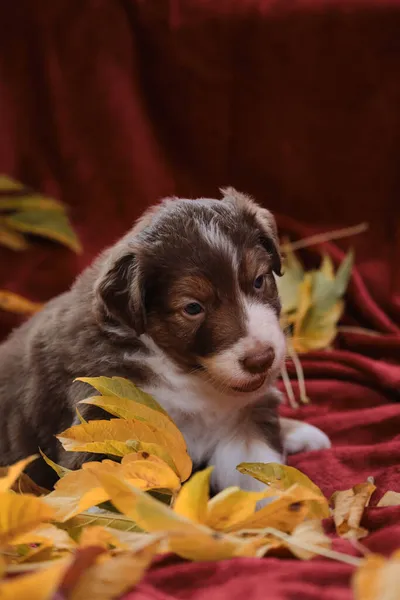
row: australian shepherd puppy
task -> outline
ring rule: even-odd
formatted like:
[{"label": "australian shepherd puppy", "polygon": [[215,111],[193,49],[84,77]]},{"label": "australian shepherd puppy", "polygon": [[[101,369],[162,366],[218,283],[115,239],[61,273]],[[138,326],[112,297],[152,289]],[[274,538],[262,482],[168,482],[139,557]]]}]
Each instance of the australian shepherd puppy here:
[{"label": "australian shepherd puppy", "polygon": [[[77,402],[94,393],[87,384],[73,381],[76,377],[105,375],[126,377],[157,399],[182,431],[195,466],[215,465],[212,483],[215,491],[235,484],[249,490],[263,488],[262,484],[235,470],[239,462],[284,462],[287,453],[327,448],[330,444],[326,435],[312,425],[278,417],[279,393],[274,386],[285,356],[285,339],[279,323],[280,303],[274,276],[280,276],[281,263],[275,222],[270,212],[254,203],[249,197],[230,188],[223,191],[223,199],[168,199],[147,211],[131,230],[112,247],[104,251],[76,281],[70,290],[49,302],[44,309],[18,328],[0,347],[0,464],[8,464],[37,451],[39,447],[53,459],[75,469],[85,460],[99,460],[99,456],[64,452],[54,436],[75,422]],[[42,485],[51,484],[51,474],[43,461],[36,461],[31,468],[31,476]],[[103,410],[81,404],[85,419],[106,418]]]}]

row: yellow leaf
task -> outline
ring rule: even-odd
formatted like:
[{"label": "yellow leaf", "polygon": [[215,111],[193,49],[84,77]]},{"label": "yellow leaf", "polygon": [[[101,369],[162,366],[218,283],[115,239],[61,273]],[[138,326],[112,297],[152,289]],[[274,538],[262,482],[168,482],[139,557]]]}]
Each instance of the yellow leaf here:
[{"label": "yellow leaf", "polygon": [[242,490],[236,487],[231,487],[224,490],[215,496],[208,502],[208,506],[206,522],[209,527],[216,530],[226,530],[230,529],[236,524],[249,518],[255,512],[257,502],[265,497],[265,492],[254,492]]},{"label": "yellow leaf", "polygon": [[100,481],[109,494],[113,503],[118,510],[133,520],[144,530],[152,532],[166,532],[169,537],[169,549],[180,556],[192,560],[217,560],[238,555],[245,546],[245,541],[231,536],[227,536],[213,531],[204,525],[192,522],[187,518],[177,514],[172,509],[143,492],[109,474],[98,475]]},{"label": "yellow leaf", "polygon": [[113,557],[108,557],[104,560],[99,560],[92,566],[83,572],[69,597],[70,600],[87,600],[92,598],[98,600],[112,600],[119,597],[127,592],[135,586],[142,578],[146,570],[157,552],[159,545],[159,541],[150,540],[150,542],[146,540],[146,544],[142,543],[142,547],[138,549],[134,552],[119,554]]},{"label": "yellow leaf", "polygon": [[58,525],[66,530],[72,539],[79,540],[85,527],[100,526],[115,531],[115,535],[119,535],[119,533],[132,535],[138,531],[138,528],[132,520],[124,516],[114,512],[103,509],[96,509],[96,513],[90,512],[84,512]]},{"label": "yellow leaf", "polygon": [[182,448],[181,441],[167,431],[162,431],[148,423],[135,420],[110,419],[112,420],[99,420],[74,426],[61,433],[57,437],[67,451],[76,451],[105,453],[120,457],[134,450],[145,449],[144,444],[148,443],[160,445],[170,455],[182,481],[186,480],[191,473],[192,463],[186,449]]},{"label": "yellow leaf", "polygon": [[283,264],[283,276],[275,278],[282,304],[282,310],[285,315],[294,311],[297,309],[299,294],[299,287],[304,277],[304,270],[300,262],[293,251],[289,248],[288,248]]},{"label": "yellow leaf", "polygon": [[4,218],[5,224],[10,228],[23,233],[32,234],[51,239],[60,243],[68,247],[77,253],[81,253],[82,249],[81,245],[76,235],[70,225],[68,218],[64,213],[59,211],[45,209],[47,210],[26,210],[19,212],[15,212]]},{"label": "yellow leaf", "polygon": [[60,478],[64,476],[66,474],[73,471],[62,466],[57,464],[45,455],[39,447],[39,451],[41,456],[48,465],[49,466],[55,471]]},{"label": "yellow leaf", "polygon": [[169,417],[165,414],[146,405],[127,398],[121,398],[114,396],[93,396],[81,401],[79,403],[97,406],[105,410],[114,416],[127,420],[135,419],[151,423],[156,429],[164,430],[177,437],[177,441],[180,441],[183,449],[187,446],[180,431]]},{"label": "yellow leaf", "polygon": [[54,199],[40,195],[40,194],[27,192],[23,195],[7,196],[0,195],[0,211],[9,210],[17,211],[36,210],[52,210],[64,212],[65,208],[62,203]]},{"label": "yellow leaf", "polygon": [[354,594],[355,600],[398,600],[399,596],[400,582],[400,552],[398,549],[389,559],[385,559],[383,556],[375,554],[368,554],[363,561],[361,565],[355,573],[352,580],[352,587]]},{"label": "yellow leaf", "polygon": [[[54,510],[54,520],[63,522],[96,505],[106,501],[109,497],[99,484],[98,479],[88,470],[79,470],[68,473],[56,483],[54,491],[43,499],[46,504]],[[113,463],[118,467],[117,463]]]},{"label": "yellow leaf", "polygon": [[320,268],[320,272],[324,275],[325,278],[332,281],[335,279],[334,266],[332,260],[328,254],[324,254],[322,260]]},{"label": "yellow leaf", "polygon": [[[4,492],[11,488],[16,481],[27,466],[34,461],[37,457],[37,455],[33,455],[19,461],[13,465],[7,468],[0,467],[0,493]],[[2,472],[6,471],[6,473]]]},{"label": "yellow leaf", "polygon": [[69,536],[67,532],[51,524],[44,524],[30,531],[13,538],[13,545],[38,544],[47,544],[53,546],[59,550],[68,550],[73,549],[76,545],[73,539]]},{"label": "yellow leaf", "polygon": [[321,519],[330,517],[329,503],[319,488],[304,474],[296,468],[276,463],[241,463],[237,468],[241,473],[246,474],[269,486],[282,490],[286,490],[296,484],[309,489],[318,497],[318,502],[312,503],[314,516]]},{"label": "yellow leaf", "polygon": [[99,525],[97,525],[84,528],[81,534],[79,542],[79,547],[94,546],[98,546],[108,550],[112,547],[126,547],[115,534],[112,530]]},{"label": "yellow leaf", "polygon": [[333,507],[333,516],[337,533],[342,537],[346,538],[359,539],[367,535],[369,531],[359,526],[365,507],[369,505],[369,501],[376,488],[375,485],[369,482],[365,482],[357,485],[350,489],[336,492],[332,495],[331,500]]},{"label": "yellow leaf", "polygon": [[54,512],[52,508],[46,504],[42,498],[38,498],[27,494],[21,495],[6,491],[0,494],[0,546],[11,543],[14,538],[35,528],[40,524],[52,520],[54,516]]},{"label": "yellow leaf", "polygon": [[37,312],[43,308],[43,304],[39,303],[33,302],[17,294],[4,290],[0,290],[0,309],[19,314],[33,314]]},{"label": "yellow leaf", "polygon": [[60,560],[48,568],[40,570],[31,574],[23,575],[11,579],[3,580],[0,584],[0,600],[51,600],[57,589],[64,575],[69,564],[69,561]]},{"label": "yellow leaf", "polygon": [[209,498],[210,478],[213,467],[209,467],[196,473],[190,478],[188,482],[183,485],[174,505],[174,511],[178,514],[198,523],[205,523],[207,515],[207,505]]},{"label": "yellow leaf", "polygon": [[21,191],[25,188],[25,186],[19,182],[12,178],[7,175],[1,174],[0,177],[0,192]]},{"label": "yellow leaf", "polygon": [[122,399],[128,399],[144,405],[168,416],[166,412],[156,400],[150,395],[144,392],[127,379],[120,377],[103,377],[84,378],[77,378],[77,380],[86,383],[90,385],[98,391],[104,396],[111,396]]},{"label": "yellow leaf", "polygon": [[[276,490],[275,494],[279,494],[281,496],[242,521],[233,525],[229,531],[238,531],[252,529],[262,529],[271,527],[286,533],[290,533],[301,523],[307,518],[315,518],[313,506],[315,501],[316,503],[324,501],[311,490],[296,484],[287,490],[283,492]],[[275,493],[272,489],[271,495]]]},{"label": "yellow leaf", "polygon": [[344,305],[342,301],[338,301],[330,310],[323,312],[311,307],[309,312],[305,317],[303,322],[299,323],[293,337],[292,344],[296,351],[300,353],[314,350],[318,350],[328,348],[336,337],[337,331],[337,324],[343,312]]},{"label": "yellow leaf", "polygon": [[384,494],[384,495],[379,502],[378,501],[377,507],[382,507],[399,506],[400,504],[400,492],[389,491]]},{"label": "yellow leaf", "polygon": [[29,246],[25,239],[23,235],[11,229],[5,224],[3,219],[0,217],[0,244],[12,250],[19,251],[26,250]]}]

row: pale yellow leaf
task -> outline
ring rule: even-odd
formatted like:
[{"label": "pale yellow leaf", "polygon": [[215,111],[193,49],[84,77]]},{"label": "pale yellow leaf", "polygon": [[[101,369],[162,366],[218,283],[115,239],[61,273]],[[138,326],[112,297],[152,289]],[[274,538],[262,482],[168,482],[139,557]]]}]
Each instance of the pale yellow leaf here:
[{"label": "pale yellow leaf", "polygon": [[23,184],[9,176],[4,174],[0,174],[0,192],[5,193],[3,192],[8,192],[12,191],[12,192],[24,190],[26,186],[23,185]]},{"label": "pale yellow leaf", "polygon": [[346,538],[359,539],[367,535],[368,531],[360,526],[360,522],[363,515],[364,509],[368,506],[370,498],[376,489],[375,485],[370,482],[367,482],[355,485],[352,489],[335,492],[330,499],[333,506],[333,516],[337,533],[342,537]]},{"label": "pale yellow leaf", "polygon": [[209,499],[210,477],[214,467],[209,467],[194,474],[182,487],[174,503],[174,512],[191,520],[198,523],[205,523],[207,515],[207,504]]},{"label": "pale yellow leaf", "polygon": [[206,523],[210,528],[221,531],[230,529],[237,523],[243,521],[253,515],[256,509],[257,502],[265,497],[265,492],[255,492],[242,490],[236,487],[229,487],[219,493],[210,500],[208,504]]},{"label": "pale yellow leaf", "polygon": [[[145,449],[143,444],[147,443],[156,444],[160,446],[169,453],[182,481],[186,480],[191,473],[192,463],[186,449],[182,448],[181,441],[169,432],[160,430],[149,423],[135,420],[110,419],[112,420],[99,420],[74,426],[61,433],[57,437],[67,451],[76,451],[106,453],[117,456],[122,456],[132,450],[136,451]],[[139,441],[140,448],[136,447]]]},{"label": "pale yellow leaf", "polygon": [[283,264],[283,277],[276,277],[276,282],[281,300],[282,304],[282,312],[286,315],[297,309],[299,297],[299,287],[304,277],[304,270],[300,262],[293,251],[288,247]]},{"label": "pale yellow leaf", "polygon": [[352,581],[352,586],[355,600],[398,600],[400,587],[400,550],[398,550],[388,559],[378,554],[368,554],[365,558],[360,566],[353,576]]},{"label": "pale yellow leaf", "polygon": [[393,491],[389,491],[384,494],[384,495],[380,500],[377,505],[377,507],[382,507],[399,506],[400,504],[400,493],[398,492]]},{"label": "pale yellow leaf", "polygon": [[35,528],[42,523],[48,522],[54,518],[54,510],[43,501],[45,500],[28,494],[20,495],[7,491],[0,494],[0,545],[13,543],[13,539]]},{"label": "pale yellow leaf", "polygon": [[276,463],[242,463],[236,467],[241,473],[246,474],[269,486],[282,490],[286,490],[296,484],[309,489],[318,497],[318,502],[312,503],[314,517],[322,519],[330,516],[329,504],[319,487],[312,482],[308,477],[297,469],[289,466]]},{"label": "pale yellow leaf", "polygon": [[127,545],[122,543],[120,540],[112,530],[99,525],[88,526],[83,529],[79,540],[79,547],[98,546],[108,550],[112,547],[118,547],[127,548]]},{"label": "pale yellow leaf", "polygon": [[12,250],[19,251],[26,250],[29,246],[23,235],[11,229],[4,223],[4,219],[0,217],[0,245],[4,246]]},{"label": "pale yellow leaf", "polygon": [[13,196],[9,195],[5,196],[1,194],[0,197],[0,211],[8,210],[7,211],[48,210],[52,210],[65,212],[65,208],[62,203],[54,199],[35,193],[26,192],[22,195],[17,195]]},{"label": "pale yellow leaf", "polygon": [[53,546],[59,550],[72,550],[77,545],[65,530],[59,528],[54,525],[47,523],[18,536],[13,539],[13,545],[28,544],[43,544]]},{"label": "pale yellow leaf", "polygon": [[133,521],[125,516],[118,513],[96,507],[95,512],[91,511],[86,511],[70,519],[63,523],[59,523],[58,526],[66,530],[72,539],[76,541],[80,539],[82,532],[86,527],[99,526],[113,530],[117,536],[119,533],[132,535],[136,533],[139,529]]},{"label": "pale yellow leaf", "polygon": [[49,568],[41,569],[36,572],[18,576],[11,579],[3,580],[0,584],[0,600],[51,600],[57,589],[71,561],[60,560],[54,563]]},{"label": "pale yellow leaf", "polygon": [[43,308],[43,304],[39,303],[33,302],[15,293],[4,290],[0,290],[0,309],[19,314],[28,315],[33,314],[37,312]]},{"label": "pale yellow leaf", "polygon": [[293,555],[302,560],[308,560],[317,555],[317,553],[309,550],[301,546],[310,544],[314,546],[325,548],[331,548],[331,541],[324,531],[321,522],[316,520],[310,520],[299,524],[292,533],[289,540],[285,543]]},{"label": "pale yellow leaf", "polygon": [[315,518],[314,509],[315,502],[319,503],[323,501],[321,497],[308,488],[302,487],[296,484],[284,492],[277,490],[271,490],[271,495],[279,495],[278,498],[254,513],[244,520],[234,524],[229,531],[238,531],[250,529],[263,529],[269,527],[277,529],[285,533],[290,533],[301,523],[307,518]]},{"label": "pale yellow leaf", "polygon": [[112,600],[120,597],[131,589],[140,581],[151,562],[157,552],[159,545],[158,541],[151,540],[138,549],[134,552],[119,554],[113,557],[108,557],[104,560],[99,560],[92,566],[83,572],[77,583],[72,590],[68,600],[87,600],[92,598],[98,600]]},{"label": "pale yellow leaf", "polygon": [[166,412],[156,400],[150,395],[144,392],[129,380],[121,377],[102,377],[82,378],[78,378],[77,381],[81,381],[88,384],[97,390],[104,396],[113,396],[122,399],[129,399],[153,409],[168,416]]},{"label": "pale yellow leaf", "polygon": [[17,480],[26,467],[36,459],[38,455],[32,455],[15,463],[15,464],[8,467],[0,467],[0,493],[4,492],[11,488]]}]

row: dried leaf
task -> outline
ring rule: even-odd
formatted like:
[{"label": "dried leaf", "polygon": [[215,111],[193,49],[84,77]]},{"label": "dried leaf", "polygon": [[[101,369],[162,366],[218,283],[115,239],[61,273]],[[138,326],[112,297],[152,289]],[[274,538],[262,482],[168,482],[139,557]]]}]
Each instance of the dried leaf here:
[{"label": "dried leaf", "polygon": [[38,485],[25,473],[21,473],[21,474],[17,480],[10,489],[18,493],[23,494],[31,494],[39,497],[46,495],[51,491]]},{"label": "dried leaf", "polygon": [[177,514],[185,517],[197,523],[205,523],[207,515],[207,504],[209,499],[210,477],[214,467],[209,467],[196,473],[183,485],[174,505],[174,510]]},{"label": "dried leaf", "polygon": [[255,513],[257,502],[266,497],[266,492],[255,492],[242,490],[237,487],[230,487],[222,491],[211,499],[208,504],[206,523],[210,528],[221,531],[230,530],[237,524],[251,517]]},{"label": "dried leaf", "polygon": [[168,416],[166,412],[152,396],[144,392],[127,379],[120,377],[103,377],[85,378],[79,378],[76,380],[89,384],[104,396],[113,396],[122,399],[128,399],[144,405]]},{"label": "dried leaf", "polygon": [[45,455],[39,447],[39,451],[41,456],[48,465],[49,466],[55,471],[60,478],[67,474],[67,473],[72,472],[71,470],[57,464]]},{"label": "dried leaf", "polygon": [[52,508],[46,504],[42,498],[38,498],[27,494],[21,495],[6,491],[0,494],[0,546],[12,543],[14,538],[21,535],[54,518],[54,512]]},{"label": "dried leaf", "polygon": [[15,212],[4,218],[6,225],[10,228],[20,232],[45,237],[63,244],[79,254],[82,250],[81,245],[76,235],[72,229],[66,215],[62,212],[55,210],[47,210],[26,210],[19,212]]},{"label": "dried leaf", "polygon": [[158,429],[166,431],[175,436],[179,439],[183,448],[185,448],[186,444],[180,431],[168,416],[161,412],[143,404],[127,398],[121,398],[114,396],[93,396],[81,401],[80,403],[97,406],[105,410],[114,416],[127,420],[136,419],[142,421],[148,422]]},{"label": "dried leaf", "polygon": [[6,175],[2,174],[0,176],[0,193],[20,191],[24,189],[25,187],[24,185],[12,178]]},{"label": "dried leaf", "polygon": [[384,494],[384,495],[380,500],[377,505],[377,507],[382,507],[399,506],[400,504],[400,492],[389,491]]},{"label": "dried leaf", "polygon": [[144,444],[148,443],[157,445],[170,455],[182,481],[186,480],[191,473],[192,463],[186,448],[182,448],[181,440],[168,432],[160,430],[148,423],[135,420],[110,419],[112,420],[100,420],[74,426],[61,433],[57,437],[67,451],[77,451],[90,452],[122,456],[131,452],[145,449]]},{"label": "dried leaf", "polygon": [[184,558],[195,560],[217,560],[237,555],[244,551],[246,545],[243,540],[215,532],[201,524],[195,523],[173,511],[172,509],[143,492],[109,474],[102,474],[99,478],[103,486],[109,493],[113,503],[119,511],[132,519],[144,530],[152,532],[164,532],[169,534],[169,549]]},{"label": "dried leaf", "polygon": [[33,455],[19,461],[13,465],[9,467],[0,467],[0,494],[10,489],[15,483],[25,468],[37,458],[37,455]]},{"label": "dried leaf", "polygon": [[398,550],[388,559],[376,554],[370,554],[366,556],[361,565],[355,573],[352,580],[352,587],[354,594],[355,600],[398,600],[399,596],[400,582],[400,550]]},{"label": "dried leaf", "polygon": [[48,568],[39,570],[36,572],[4,580],[0,584],[0,596],[1,600],[38,600],[51,600],[59,585],[70,562],[61,560],[54,563]]},{"label": "dried leaf", "polygon": [[310,520],[299,524],[294,530],[286,544],[293,555],[302,560],[309,560],[318,554],[307,549],[307,545],[312,544],[310,545],[326,548],[331,548],[331,541],[324,531],[320,521],[314,520]]},{"label": "dried leaf", "polygon": [[280,490],[287,490],[295,484],[297,484],[310,490],[318,497],[318,502],[312,503],[314,517],[322,519],[330,516],[329,503],[319,488],[304,474],[295,468],[277,463],[242,463],[236,467],[241,473],[249,475],[267,485]]},{"label": "dried leaf", "polygon": [[366,482],[356,485],[350,489],[336,492],[332,495],[331,500],[333,507],[333,516],[337,533],[342,537],[350,539],[359,539],[367,535],[369,531],[359,526],[365,507],[369,505],[369,501],[376,488],[374,484],[370,482]]},{"label": "dried leaf", "polygon": [[[301,523],[307,518],[315,519],[314,508],[314,502],[322,502],[322,499],[310,489],[295,485],[283,492],[276,490],[275,492],[279,497],[250,516],[242,521],[233,525],[229,531],[237,531],[253,529],[275,528],[285,533],[290,533]],[[272,489],[271,495],[275,493]]]},{"label": "dried leaf", "polygon": [[66,531],[51,524],[44,524],[23,534],[18,536],[13,539],[13,545],[34,544],[45,544],[56,547],[59,550],[70,550],[75,548],[76,544]]},{"label": "dried leaf", "polygon": [[27,315],[36,313],[43,308],[43,304],[33,302],[15,293],[4,290],[0,290],[0,309],[19,314]]},{"label": "dried leaf", "polygon": [[0,217],[0,245],[4,246],[12,250],[17,251],[26,250],[29,246],[25,239],[23,235],[11,229],[5,224],[3,219]]},{"label": "dried leaf", "polygon": [[70,600],[86,600],[93,597],[97,600],[112,600],[119,597],[134,587],[140,580],[157,552],[159,545],[159,541],[155,541],[151,539],[134,552],[120,554],[113,557],[108,557],[104,560],[99,560],[92,566],[83,572],[69,597]]}]

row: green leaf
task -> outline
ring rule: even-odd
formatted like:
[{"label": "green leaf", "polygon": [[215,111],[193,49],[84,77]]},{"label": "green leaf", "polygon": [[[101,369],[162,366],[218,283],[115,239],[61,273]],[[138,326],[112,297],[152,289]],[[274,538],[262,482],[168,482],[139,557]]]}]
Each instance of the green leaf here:
[{"label": "green leaf", "polygon": [[90,385],[104,396],[113,396],[118,398],[129,399],[144,405],[160,412],[168,416],[166,412],[156,400],[150,395],[144,392],[127,379],[120,377],[103,377],[84,378],[77,378],[76,381],[80,381]]},{"label": "green leaf", "polygon": [[97,508],[91,511],[84,512],[63,523],[57,523],[57,527],[61,528],[67,531],[72,538],[77,541],[81,535],[82,529],[88,526],[100,526],[107,527],[126,532],[138,532],[142,531],[132,519],[112,511],[108,511]]},{"label": "green leaf", "polygon": [[0,211],[25,211],[48,210],[64,212],[65,208],[63,204],[57,200],[34,193],[27,193],[20,196],[6,196],[0,195]]},{"label": "green leaf", "polygon": [[351,249],[344,259],[339,267],[337,272],[335,281],[336,285],[336,293],[340,296],[338,297],[343,297],[347,289],[348,284],[351,276],[352,270],[354,263],[354,253]]},{"label": "green leaf", "polygon": [[64,213],[56,210],[50,210],[28,210],[11,214],[4,219],[6,224],[11,228],[24,233],[42,236],[63,244],[78,253],[80,253],[82,249],[78,239],[71,227],[67,217]]}]

